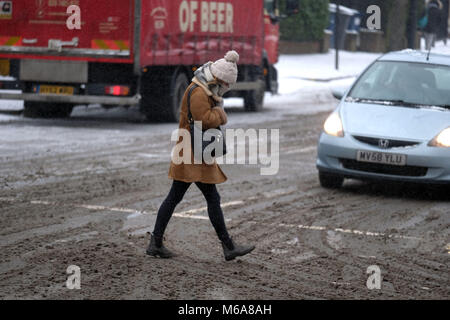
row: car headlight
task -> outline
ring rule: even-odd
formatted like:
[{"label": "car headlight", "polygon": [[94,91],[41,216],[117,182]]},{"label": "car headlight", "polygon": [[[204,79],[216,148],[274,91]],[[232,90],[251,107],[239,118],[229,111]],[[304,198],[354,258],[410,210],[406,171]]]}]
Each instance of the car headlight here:
[{"label": "car headlight", "polygon": [[338,113],[334,112],[329,116],[325,122],[324,127],[324,132],[328,134],[337,137],[344,137],[344,134],[342,122],[340,117]]},{"label": "car headlight", "polygon": [[446,129],[445,129],[440,133],[432,140],[430,141],[429,146],[440,147],[450,147],[450,127]]}]

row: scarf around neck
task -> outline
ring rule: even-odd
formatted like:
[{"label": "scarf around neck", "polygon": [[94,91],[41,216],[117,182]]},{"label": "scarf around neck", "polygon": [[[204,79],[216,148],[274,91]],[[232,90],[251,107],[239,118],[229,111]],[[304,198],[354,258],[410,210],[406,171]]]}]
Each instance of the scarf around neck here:
[{"label": "scarf around neck", "polygon": [[196,84],[204,90],[207,95],[213,98],[216,102],[221,103],[223,102],[223,98],[219,96],[214,94],[209,88],[208,83],[214,80],[214,78],[209,68],[212,63],[213,62],[208,62],[194,72],[194,77],[191,81]]}]

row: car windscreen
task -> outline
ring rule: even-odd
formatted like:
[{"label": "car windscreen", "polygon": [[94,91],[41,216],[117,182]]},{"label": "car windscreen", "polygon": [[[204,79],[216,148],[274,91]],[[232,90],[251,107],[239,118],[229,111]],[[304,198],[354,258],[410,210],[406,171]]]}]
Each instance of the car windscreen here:
[{"label": "car windscreen", "polygon": [[422,106],[435,106],[449,108],[450,104],[450,67],[446,66],[421,63],[390,61],[377,61],[369,67],[363,75],[358,80],[348,95],[349,100],[363,101],[367,103],[384,103],[389,104],[389,102],[400,104],[400,103]]}]

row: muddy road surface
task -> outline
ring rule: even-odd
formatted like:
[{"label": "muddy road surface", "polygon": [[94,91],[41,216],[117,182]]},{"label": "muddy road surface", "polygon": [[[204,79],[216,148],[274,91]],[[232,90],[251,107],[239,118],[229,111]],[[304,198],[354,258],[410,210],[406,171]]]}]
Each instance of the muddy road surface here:
[{"label": "muddy road surface", "polygon": [[[171,182],[167,176],[171,147],[170,134],[177,126],[173,124],[148,124],[135,112],[116,114],[110,111],[86,112],[75,110],[73,117],[66,120],[27,120],[15,115],[0,125],[0,298],[5,299],[403,299],[450,299],[449,259],[450,255],[450,189],[394,184],[376,184],[347,180],[341,190],[330,191],[320,187],[315,166],[316,144],[323,122],[336,103],[330,99],[307,107],[300,105],[270,105],[260,114],[247,114],[237,107],[228,108],[230,119],[228,128],[280,128],[280,163],[278,175],[266,176],[260,174],[261,165],[222,165],[229,181],[218,186],[229,231],[236,241],[256,244],[256,250],[248,256],[225,263],[220,244],[207,217],[206,204],[197,188],[192,186],[176,210],[165,235],[165,244],[179,255],[174,259],[164,260],[146,256],[145,251],[159,206],[169,190]],[[67,267],[77,265],[81,273],[81,290],[70,290],[66,287]],[[381,273],[381,288],[370,290],[367,286],[369,266],[378,266]]]}]

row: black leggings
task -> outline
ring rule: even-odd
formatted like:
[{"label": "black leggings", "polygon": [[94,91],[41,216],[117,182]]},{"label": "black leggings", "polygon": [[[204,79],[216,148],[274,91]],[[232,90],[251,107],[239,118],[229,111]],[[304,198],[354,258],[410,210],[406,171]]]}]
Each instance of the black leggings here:
[{"label": "black leggings", "polygon": [[[168,195],[162,204],[158,212],[153,234],[158,246],[160,246],[164,232],[176,206],[180,203],[191,184],[185,182],[174,180],[172,186]],[[211,222],[220,240],[226,243],[230,240],[226,227],[220,203],[220,197],[215,184],[207,184],[199,182],[195,182],[197,186],[203,194],[207,202],[208,214]]]}]

